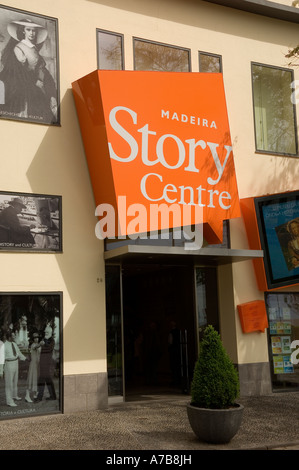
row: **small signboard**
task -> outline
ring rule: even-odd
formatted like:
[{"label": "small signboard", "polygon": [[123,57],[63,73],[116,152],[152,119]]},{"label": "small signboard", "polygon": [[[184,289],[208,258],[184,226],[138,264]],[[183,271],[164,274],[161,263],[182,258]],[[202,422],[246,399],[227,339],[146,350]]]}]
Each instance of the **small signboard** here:
[{"label": "small signboard", "polygon": [[249,302],[237,306],[242,329],[244,333],[248,333],[256,331],[264,332],[264,331],[268,326],[268,322],[265,304],[265,302],[261,300]]}]

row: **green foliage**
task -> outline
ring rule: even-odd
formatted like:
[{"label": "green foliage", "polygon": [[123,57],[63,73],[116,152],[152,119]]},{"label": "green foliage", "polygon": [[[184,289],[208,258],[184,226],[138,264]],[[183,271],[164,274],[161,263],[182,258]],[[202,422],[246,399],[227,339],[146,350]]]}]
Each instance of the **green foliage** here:
[{"label": "green foliage", "polygon": [[299,59],[299,45],[298,45],[292,49],[289,49],[287,54],[284,56],[289,59],[290,59],[288,65],[292,66],[293,65],[298,65],[297,62]]},{"label": "green foliage", "polygon": [[[291,59],[289,63],[287,64],[290,66],[294,65],[296,66],[298,65],[297,61],[299,60],[299,45],[298,45],[292,49],[290,49],[288,50],[288,54],[286,54],[286,58]],[[293,0],[292,2],[292,6],[296,8],[296,7],[299,8],[299,0]]]},{"label": "green foliage", "polygon": [[222,409],[234,405],[235,401],[239,394],[239,379],[238,374],[232,362],[224,348],[221,341],[220,336],[216,330],[210,324],[205,330],[203,339],[200,344],[200,351],[198,359],[195,366],[193,378],[191,386],[191,404],[198,407],[205,408]]}]

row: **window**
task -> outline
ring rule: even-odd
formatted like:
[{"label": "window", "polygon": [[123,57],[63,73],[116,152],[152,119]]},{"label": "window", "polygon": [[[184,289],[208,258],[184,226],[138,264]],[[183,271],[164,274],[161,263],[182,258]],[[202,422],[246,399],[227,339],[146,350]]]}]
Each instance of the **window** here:
[{"label": "window", "polygon": [[252,63],[252,70],[253,96],[255,130],[256,150],[263,152],[292,155],[297,155],[297,145],[295,108],[292,102],[291,97],[292,89],[291,85],[294,79],[292,70]]},{"label": "window", "polygon": [[265,296],[269,325],[268,333],[271,370],[273,391],[286,390],[299,390],[299,373],[298,354],[299,334],[298,330],[299,314],[299,294],[295,292],[288,293],[284,292],[282,293],[266,293]]},{"label": "window", "polygon": [[210,73],[222,73],[222,60],[221,56],[215,54],[211,54],[204,52],[199,52],[199,72]]},{"label": "window", "polygon": [[154,71],[163,71],[190,72],[190,51],[187,49],[147,41],[138,39],[134,39],[134,62],[135,60],[134,68],[135,70]]},{"label": "window", "polygon": [[123,35],[106,31],[97,30],[97,59],[98,69],[107,70],[120,70],[124,69],[123,50]]}]

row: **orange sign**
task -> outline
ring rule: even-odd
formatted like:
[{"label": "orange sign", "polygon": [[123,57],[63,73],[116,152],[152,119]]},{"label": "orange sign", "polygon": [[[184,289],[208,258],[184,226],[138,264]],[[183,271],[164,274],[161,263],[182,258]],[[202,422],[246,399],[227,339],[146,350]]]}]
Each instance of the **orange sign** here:
[{"label": "orange sign", "polygon": [[[121,235],[194,224],[203,222],[205,236],[210,243],[222,242],[222,220],[241,216],[225,98],[222,74],[127,71],[103,71],[97,70],[73,83],[73,91],[95,198],[96,205],[112,205],[116,210]],[[185,211],[189,218],[177,218],[175,214],[166,221],[161,217],[154,217],[153,209],[159,207]],[[147,223],[129,224],[127,218],[143,208]]]},{"label": "orange sign", "polygon": [[266,310],[265,303],[264,301],[253,301],[251,302],[245,303],[237,306],[240,320],[243,332],[246,333],[257,331],[263,332],[268,326],[268,322]]},{"label": "orange sign", "polygon": [[[260,250],[262,249],[260,240],[257,220],[255,207],[254,202],[254,197],[246,198],[240,200],[241,209],[246,230],[250,249],[255,250]],[[257,258],[253,260],[253,264],[258,287],[260,291],[265,291],[269,290],[268,288],[266,275],[265,270],[264,262],[263,258]]]}]

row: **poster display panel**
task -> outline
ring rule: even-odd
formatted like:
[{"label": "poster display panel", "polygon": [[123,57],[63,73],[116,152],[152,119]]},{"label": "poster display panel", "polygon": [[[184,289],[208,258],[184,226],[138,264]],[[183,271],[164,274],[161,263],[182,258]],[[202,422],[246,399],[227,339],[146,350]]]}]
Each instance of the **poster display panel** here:
[{"label": "poster display panel", "polygon": [[290,388],[291,389],[299,389],[299,293],[266,293],[265,298],[269,324],[268,335],[269,333],[269,351],[273,388],[275,390]]},{"label": "poster display panel", "polygon": [[255,205],[259,232],[262,248],[264,251],[264,258],[265,272],[269,289],[297,284],[299,283],[299,191],[255,198]]},{"label": "poster display panel", "polygon": [[61,196],[53,195],[42,195],[22,193],[18,193],[0,192],[0,250],[7,251],[24,251],[47,252],[62,252],[62,214],[61,212],[62,200]]},{"label": "poster display panel", "polygon": [[0,30],[1,34],[0,49],[0,118],[50,125],[60,125],[58,38],[58,20],[47,16],[38,15],[30,12],[7,7],[2,5],[0,9]]},{"label": "poster display panel", "polygon": [[61,412],[62,354],[62,337],[61,333],[62,313],[62,294],[58,292],[52,293],[0,293],[0,419],[15,418]]}]

